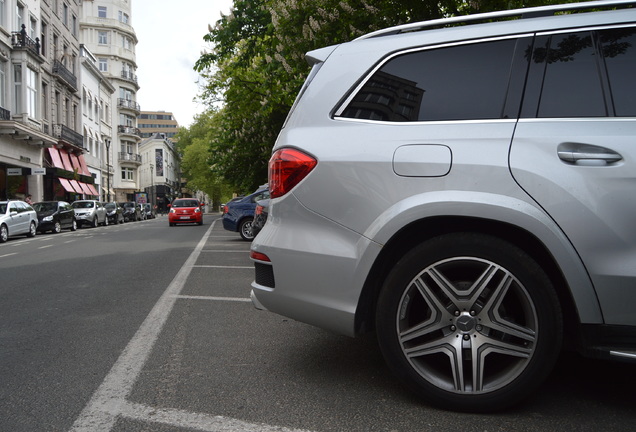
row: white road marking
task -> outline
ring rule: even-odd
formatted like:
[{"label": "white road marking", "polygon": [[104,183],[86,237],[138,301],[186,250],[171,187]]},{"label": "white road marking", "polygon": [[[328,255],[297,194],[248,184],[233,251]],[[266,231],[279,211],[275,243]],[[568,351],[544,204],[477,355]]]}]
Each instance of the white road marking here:
[{"label": "white road marking", "polygon": [[177,295],[174,297],[181,299],[207,300],[218,301],[244,302],[251,302],[250,298],[223,297],[203,296],[178,295]]},{"label": "white road marking", "polygon": [[[174,409],[157,408],[130,402],[126,400],[147,360],[178,298],[196,298],[196,296],[183,296],[179,294],[184,286],[193,267],[215,225],[215,220],[194,250],[162,295],[98,388],[71,428],[70,432],[110,432],[119,418],[125,418],[169,425],[181,428],[190,428],[208,432],[308,432],[300,430],[262,424],[256,424],[210,414],[192,412]],[[234,299],[231,301],[249,301],[249,299]],[[218,298],[218,300],[227,300],[227,298]],[[202,297],[208,301],[212,298]]]}]

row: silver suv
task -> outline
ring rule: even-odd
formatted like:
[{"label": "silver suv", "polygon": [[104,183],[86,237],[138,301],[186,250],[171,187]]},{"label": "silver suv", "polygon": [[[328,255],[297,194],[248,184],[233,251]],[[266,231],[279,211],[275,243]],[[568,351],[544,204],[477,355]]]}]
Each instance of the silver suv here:
[{"label": "silver suv", "polygon": [[73,202],[71,205],[74,210],[77,222],[80,226],[87,224],[92,227],[96,227],[100,224],[106,226],[108,225],[108,218],[107,211],[102,202],[94,200],[79,200]]},{"label": "silver suv", "polygon": [[374,33],[353,41],[311,52],[306,55],[313,68],[280,134],[270,161],[270,218],[253,243],[251,254],[257,271],[251,295],[255,306],[352,337],[374,329],[386,361],[395,374],[430,403],[453,410],[484,411],[501,409],[519,402],[546,379],[563,347],[601,358],[636,360],[636,81],[636,11],[631,0],[549,6],[410,24]]}]

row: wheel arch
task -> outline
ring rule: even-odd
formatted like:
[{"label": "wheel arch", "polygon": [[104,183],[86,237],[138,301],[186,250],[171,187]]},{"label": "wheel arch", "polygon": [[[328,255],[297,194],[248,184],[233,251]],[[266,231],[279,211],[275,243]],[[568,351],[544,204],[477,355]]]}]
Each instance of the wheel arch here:
[{"label": "wheel arch", "polygon": [[[382,285],[390,270],[406,252],[422,242],[440,235],[458,232],[471,232],[491,235],[518,245],[522,245],[523,250],[534,258],[546,271],[556,289],[561,305],[564,321],[565,335],[572,336],[576,335],[580,321],[578,309],[567,280],[556,260],[544,243],[528,230],[507,222],[478,217],[458,216],[433,216],[414,221],[395,233],[384,245],[382,250],[374,262],[363,286],[355,316],[355,333],[360,334],[374,329],[374,319],[377,299]],[[565,341],[574,340],[566,336]]]}]

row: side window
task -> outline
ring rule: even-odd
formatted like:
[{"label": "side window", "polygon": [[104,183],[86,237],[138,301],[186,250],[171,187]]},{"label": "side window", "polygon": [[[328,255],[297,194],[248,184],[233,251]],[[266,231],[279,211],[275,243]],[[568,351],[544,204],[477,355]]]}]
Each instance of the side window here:
[{"label": "side window", "polygon": [[636,70],[636,28],[630,28],[606,30],[599,32],[599,41],[603,59],[604,57],[613,102],[615,115],[622,117],[628,116],[632,117],[636,116],[636,80],[633,75]]},{"label": "side window", "polygon": [[523,117],[556,118],[561,117],[601,117],[607,114],[595,45],[591,32],[579,32],[538,37],[532,52],[531,69],[522,116]]},{"label": "side window", "polygon": [[399,55],[389,60],[369,78],[343,111],[341,117],[384,121],[401,122],[479,119],[501,119],[509,82],[516,39],[502,40],[417,51]]}]

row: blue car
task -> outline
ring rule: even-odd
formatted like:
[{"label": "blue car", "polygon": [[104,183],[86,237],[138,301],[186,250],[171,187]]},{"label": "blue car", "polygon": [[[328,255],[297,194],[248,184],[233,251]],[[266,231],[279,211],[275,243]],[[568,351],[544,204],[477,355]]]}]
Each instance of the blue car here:
[{"label": "blue car", "polygon": [[263,199],[269,198],[269,192],[268,185],[262,185],[253,193],[247,196],[229,202],[224,206],[223,223],[223,227],[227,230],[235,232],[239,232],[243,240],[250,241],[255,237],[252,228],[256,206],[256,202]]}]

